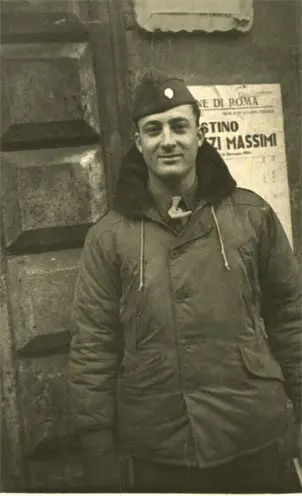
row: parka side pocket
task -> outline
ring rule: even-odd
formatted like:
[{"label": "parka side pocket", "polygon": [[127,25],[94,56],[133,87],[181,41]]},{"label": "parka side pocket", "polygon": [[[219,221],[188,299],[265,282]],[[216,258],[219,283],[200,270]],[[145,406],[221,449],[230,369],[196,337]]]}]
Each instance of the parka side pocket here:
[{"label": "parka side pocket", "polygon": [[251,375],[257,378],[270,379],[274,379],[283,382],[285,381],[281,368],[277,361],[267,352],[263,350],[257,351],[243,346],[239,346],[240,351],[244,366],[247,372]]}]

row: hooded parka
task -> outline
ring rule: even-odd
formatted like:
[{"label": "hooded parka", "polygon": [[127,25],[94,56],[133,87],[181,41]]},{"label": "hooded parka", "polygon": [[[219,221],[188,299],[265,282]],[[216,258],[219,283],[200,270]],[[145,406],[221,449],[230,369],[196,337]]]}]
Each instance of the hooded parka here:
[{"label": "hooded parka", "polygon": [[237,187],[220,155],[205,141],[197,155],[197,172],[199,183],[199,201],[183,231],[177,233],[168,226],[153,205],[147,186],[147,169],[139,152],[134,148],[127,154],[121,168],[114,208],[90,229],[83,252],[73,306],[74,333],[70,353],[70,383],[72,406],[78,431],[86,441],[108,454],[118,447],[119,452],[154,461],[181,466],[191,464],[203,468],[215,466],[269,444],[282,435],[287,427],[288,397],[292,401],[297,421],[301,422],[301,307],[298,270],[291,248],[281,225],[271,207],[259,196],[253,192]]}]

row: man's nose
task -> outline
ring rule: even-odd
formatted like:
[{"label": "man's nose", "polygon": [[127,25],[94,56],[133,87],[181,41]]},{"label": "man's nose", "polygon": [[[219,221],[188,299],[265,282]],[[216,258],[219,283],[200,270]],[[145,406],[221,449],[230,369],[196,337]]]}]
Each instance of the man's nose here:
[{"label": "man's nose", "polygon": [[162,143],[161,141],[162,147],[166,148],[169,147],[169,148],[175,146],[175,137],[173,131],[168,127],[167,127],[163,129],[162,136]]}]

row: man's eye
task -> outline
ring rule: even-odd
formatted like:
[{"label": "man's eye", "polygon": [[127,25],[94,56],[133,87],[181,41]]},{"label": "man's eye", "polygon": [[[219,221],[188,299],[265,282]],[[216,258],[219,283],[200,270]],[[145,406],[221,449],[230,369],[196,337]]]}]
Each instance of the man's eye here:
[{"label": "man's eye", "polygon": [[178,133],[182,133],[186,131],[186,125],[184,124],[176,124],[173,126],[173,130]]},{"label": "man's eye", "polygon": [[146,130],[147,134],[151,135],[152,136],[158,135],[161,131],[161,129],[157,127],[151,127],[153,128],[149,128]]}]

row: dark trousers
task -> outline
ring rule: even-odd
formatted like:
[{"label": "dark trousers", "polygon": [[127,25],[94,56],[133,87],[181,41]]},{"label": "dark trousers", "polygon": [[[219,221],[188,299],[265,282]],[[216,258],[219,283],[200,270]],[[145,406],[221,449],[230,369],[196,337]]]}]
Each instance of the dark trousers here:
[{"label": "dark trousers", "polygon": [[279,493],[299,491],[289,465],[291,461],[285,459],[280,450],[280,445],[276,442],[252,454],[243,456],[232,461],[209,469],[199,469],[191,467],[179,467],[161,464],[139,459],[134,460],[134,470],[135,492],[190,493]]}]

